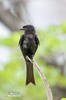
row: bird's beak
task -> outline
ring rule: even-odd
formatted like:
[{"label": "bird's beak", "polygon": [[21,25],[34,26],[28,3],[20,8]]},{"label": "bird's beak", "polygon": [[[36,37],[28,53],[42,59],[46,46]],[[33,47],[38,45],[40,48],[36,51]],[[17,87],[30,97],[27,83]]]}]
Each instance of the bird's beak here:
[{"label": "bird's beak", "polygon": [[21,30],[26,30],[24,28],[20,28],[22,29],[18,29]]}]

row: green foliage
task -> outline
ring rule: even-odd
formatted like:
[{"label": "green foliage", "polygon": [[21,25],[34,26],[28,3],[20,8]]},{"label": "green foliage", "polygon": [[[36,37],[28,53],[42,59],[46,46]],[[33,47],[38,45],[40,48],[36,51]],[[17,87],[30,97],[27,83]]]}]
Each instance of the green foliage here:
[{"label": "green foliage", "polygon": [[61,25],[61,29],[63,33],[66,33],[66,21],[64,21]]},{"label": "green foliage", "polygon": [[19,41],[19,40],[21,32],[15,32],[15,35],[13,32],[9,38],[5,38],[4,40],[4,38],[0,36],[0,46],[2,44],[3,45],[11,47],[17,45],[18,47]]},{"label": "green foliage", "polygon": [[[46,93],[45,89],[43,85],[43,83],[36,70],[34,70],[35,74],[36,86],[34,86],[31,84],[27,86],[25,86],[26,75],[25,66],[24,60],[19,48],[18,43],[19,45],[19,39],[22,33],[20,32],[15,32],[14,34],[13,32],[9,38],[6,38],[0,37],[0,45],[5,46],[8,48],[9,47],[11,51],[11,54],[10,59],[8,63],[4,65],[4,70],[0,71],[0,93],[2,97],[8,95],[12,92],[14,94],[18,94],[22,96],[20,97],[9,97],[11,98],[6,97],[5,100],[34,100],[32,99],[39,100],[43,100],[43,98],[46,99]],[[46,62],[44,62],[39,59],[41,55],[42,56],[49,56],[47,55],[53,56],[56,52],[61,50],[66,51],[66,40],[61,40],[57,37],[59,37],[59,35],[63,35],[64,34],[60,32],[66,32],[66,22],[65,22],[63,23],[59,26],[54,26],[54,25],[49,27],[45,32],[41,30],[37,30],[38,35],[40,42],[40,44],[35,56],[35,59],[41,68],[41,69],[44,73],[47,79],[47,80],[51,87],[55,87],[53,86],[57,85],[61,87],[65,87],[66,85],[66,77],[62,76],[60,73],[60,71],[52,66],[48,66],[44,63]],[[66,99],[61,99],[64,100]]]},{"label": "green foliage", "polygon": [[62,98],[61,100],[66,100],[66,98]]}]

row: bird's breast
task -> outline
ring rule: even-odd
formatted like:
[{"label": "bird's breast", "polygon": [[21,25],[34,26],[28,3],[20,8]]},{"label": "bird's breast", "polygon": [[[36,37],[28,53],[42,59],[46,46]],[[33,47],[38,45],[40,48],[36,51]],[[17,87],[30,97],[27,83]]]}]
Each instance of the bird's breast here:
[{"label": "bird's breast", "polygon": [[24,49],[32,47],[32,45],[33,45],[35,41],[33,35],[26,35],[26,36],[23,42],[23,47]]}]

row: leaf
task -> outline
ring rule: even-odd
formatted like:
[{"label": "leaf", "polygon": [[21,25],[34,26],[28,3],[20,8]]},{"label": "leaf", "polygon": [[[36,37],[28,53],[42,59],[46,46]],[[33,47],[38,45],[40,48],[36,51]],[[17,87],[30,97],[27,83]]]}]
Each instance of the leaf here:
[{"label": "leaf", "polygon": [[61,100],[66,100],[66,98],[62,98]]}]

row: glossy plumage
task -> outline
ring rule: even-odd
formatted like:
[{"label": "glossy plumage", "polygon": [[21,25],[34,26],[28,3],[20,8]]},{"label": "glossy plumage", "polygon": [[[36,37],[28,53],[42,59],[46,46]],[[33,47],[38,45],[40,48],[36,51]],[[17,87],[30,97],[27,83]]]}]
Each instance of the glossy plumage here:
[{"label": "glossy plumage", "polygon": [[27,74],[26,75],[26,84],[30,83],[31,81],[34,85],[35,83],[33,71],[33,65],[30,61],[29,62],[26,58],[27,55],[32,61],[34,54],[35,56],[35,53],[38,47],[39,41],[37,36],[35,32],[35,28],[31,25],[27,25],[22,27],[24,28],[21,30],[24,30],[24,33],[21,37],[19,42],[20,48],[25,59],[26,63]]}]

